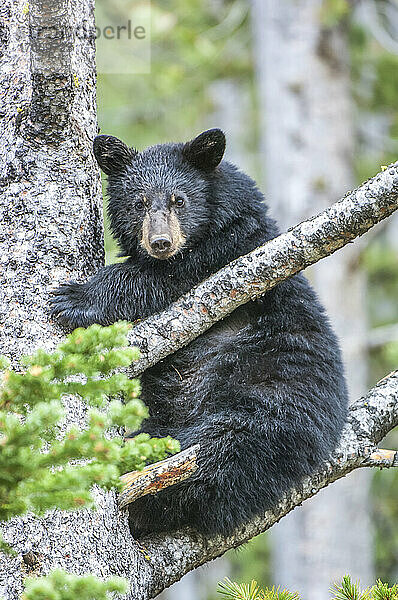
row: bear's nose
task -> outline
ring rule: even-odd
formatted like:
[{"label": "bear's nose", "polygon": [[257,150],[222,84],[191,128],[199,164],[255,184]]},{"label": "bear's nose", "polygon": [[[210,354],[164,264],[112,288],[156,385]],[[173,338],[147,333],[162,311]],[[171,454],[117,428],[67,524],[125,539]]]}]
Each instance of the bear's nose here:
[{"label": "bear's nose", "polygon": [[171,239],[167,237],[161,236],[163,237],[156,237],[151,240],[150,244],[152,249],[156,252],[164,252],[170,249],[171,245]]}]

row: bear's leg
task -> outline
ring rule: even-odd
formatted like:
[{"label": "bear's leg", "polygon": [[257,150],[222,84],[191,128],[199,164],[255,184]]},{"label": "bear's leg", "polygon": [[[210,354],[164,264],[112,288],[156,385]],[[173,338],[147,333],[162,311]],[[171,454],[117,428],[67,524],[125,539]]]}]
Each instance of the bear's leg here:
[{"label": "bear's leg", "polygon": [[264,502],[262,491],[264,481],[262,464],[266,461],[259,461],[259,439],[255,431],[246,431],[232,426],[230,417],[220,418],[219,422],[215,423],[216,416],[212,416],[210,421],[189,431],[184,431],[184,436],[174,434],[182,443],[182,447],[189,445],[182,438],[190,439],[195,444],[198,440],[201,445],[198,456],[198,470],[187,480],[163,490],[153,497],[149,495],[138,499],[129,506],[129,521],[132,535],[137,538],[150,533],[170,532],[189,525],[199,532],[208,535],[219,533],[226,535],[232,532],[235,526],[247,520],[260,509]]},{"label": "bear's leg", "polygon": [[198,469],[189,479],[159,492],[156,496],[147,496],[139,499],[129,507],[131,531],[141,535],[159,532],[169,532],[188,525],[206,535],[221,534],[226,536],[232,533],[233,529],[273,506],[283,493],[313,471],[331,451],[338,438],[337,431],[324,419],[310,415],[308,411],[298,412],[287,396],[285,402],[280,404],[279,409],[267,418],[264,414],[243,414],[236,411],[204,415],[196,425],[168,433],[180,441],[182,449],[199,442]]}]

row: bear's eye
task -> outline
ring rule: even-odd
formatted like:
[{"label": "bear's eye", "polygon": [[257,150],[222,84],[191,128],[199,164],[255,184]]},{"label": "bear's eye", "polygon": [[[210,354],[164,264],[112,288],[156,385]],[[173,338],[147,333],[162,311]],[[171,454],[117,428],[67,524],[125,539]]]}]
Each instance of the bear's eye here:
[{"label": "bear's eye", "polygon": [[174,201],[176,206],[179,207],[183,207],[185,204],[185,199],[181,196],[176,196]]},{"label": "bear's eye", "polygon": [[138,211],[142,211],[144,209],[145,205],[143,201],[141,200],[137,200],[139,201],[135,202],[135,207]]}]

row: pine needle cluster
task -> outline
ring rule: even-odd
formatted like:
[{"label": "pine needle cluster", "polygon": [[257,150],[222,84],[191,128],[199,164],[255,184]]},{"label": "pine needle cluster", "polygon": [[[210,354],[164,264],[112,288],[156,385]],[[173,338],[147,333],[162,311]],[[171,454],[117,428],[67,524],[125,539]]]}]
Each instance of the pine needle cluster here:
[{"label": "pine needle cluster", "polygon": [[300,600],[299,595],[295,592],[292,593],[285,589],[281,590],[275,587],[262,589],[259,588],[256,581],[252,580],[250,584],[239,584],[227,578],[218,584],[218,592],[227,600]]},{"label": "pine needle cluster", "polygon": [[331,591],[334,593],[332,600],[398,600],[398,585],[396,584],[390,587],[379,579],[373,587],[361,590],[359,582],[353,583],[348,575],[343,577],[343,579],[340,585],[336,584]]}]

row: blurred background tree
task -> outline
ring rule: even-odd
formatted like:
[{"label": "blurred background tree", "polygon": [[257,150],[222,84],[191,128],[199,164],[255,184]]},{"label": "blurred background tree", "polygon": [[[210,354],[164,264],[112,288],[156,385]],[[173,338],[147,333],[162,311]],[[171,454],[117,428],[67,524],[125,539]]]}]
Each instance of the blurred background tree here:
[{"label": "blurred background tree", "polygon": [[[151,144],[189,139],[202,130],[217,125],[226,131],[228,143],[227,157],[255,178],[263,188],[270,190],[269,201],[272,213],[283,217],[271,176],[265,177],[268,161],[264,144],[267,134],[267,103],[261,89],[263,84],[259,48],[260,40],[254,34],[262,12],[256,12],[259,3],[248,0],[151,0],[151,59],[149,72],[118,73],[117,58],[113,73],[98,72],[98,109],[101,131],[118,136],[139,149]],[[342,158],[350,169],[353,183],[359,183],[396,158],[398,146],[398,6],[394,0],[319,0],[311,2],[302,0],[294,4],[301,19],[303,10],[311,4],[326,44],[323,51],[337,35],[344,36],[345,44],[332,47],[338,60],[348,65],[347,92],[352,100],[351,123],[345,133],[350,153]],[[353,273],[361,273],[361,303],[365,318],[361,325],[360,351],[364,357],[361,368],[346,376],[359,379],[358,385],[365,389],[398,364],[398,239],[396,233],[397,217],[393,217],[364,242],[356,256],[352,272],[345,267],[347,290]],[[372,556],[374,575],[391,584],[398,580],[398,472],[389,471],[374,473],[370,488],[369,509],[373,532],[363,552]],[[249,544],[242,550],[188,576],[163,597],[172,598],[209,599],[215,596],[215,581],[227,574],[244,582],[254,578],[263,586],[272,586],[274,579],[270,558],[271,536],[263,535]],[[97,0],[97,23],[105,25],[111,8],[123,25],[145,2]],[[117,249],[108,232],[106,238],[107,262],[117,261]],[[319,179],[313,185],[314,196],[325,196],[325,180]],[[298,215],[297,200],[293,193],[284,204],[284,214],[294,207]],[[114,44],[99,40],[108,53],[112,53]],[[289,156],[276,156],[276,163],[289,164]],[[393,432],[386,446],[397,444],[397,432]],[[317,93],[317,73],[313,73],[312,92]],[[324,134],[314,127],[311,131],[312,140]],[[291,2],[280,2],[280,19],[284,18],[283,8]],[[301,152],[292,145],[291,149],[284,147],[283,153]],[[297,44],[306,43],[305,29],[302,38],[296,39]],[[261,21],[263,39],[268,33]],[[346,535],[355,536],[354,528],[350,528]],[[278,123],[274,124],[274,135],[278,136]],[[291,114],[285,114],[286,122],[293,118]],[[366,522],[369,515],[360,514]],[[292,549],[299,552],[297,544]]]}]

